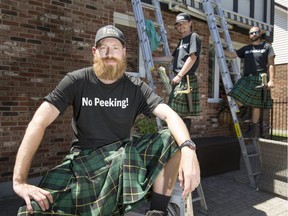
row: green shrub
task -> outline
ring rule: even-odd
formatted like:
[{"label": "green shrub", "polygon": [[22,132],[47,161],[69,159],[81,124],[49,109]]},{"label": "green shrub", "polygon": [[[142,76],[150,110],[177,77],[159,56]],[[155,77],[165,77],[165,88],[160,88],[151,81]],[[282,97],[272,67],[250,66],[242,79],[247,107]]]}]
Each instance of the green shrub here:
[{"label": "green shrub", "polygon": [[143,117],[145,118],[140,118],[136,120],[135,125],[139,133],[143,134],[156,133],[157,131],[157,127],[156,118],[151,118]]}]

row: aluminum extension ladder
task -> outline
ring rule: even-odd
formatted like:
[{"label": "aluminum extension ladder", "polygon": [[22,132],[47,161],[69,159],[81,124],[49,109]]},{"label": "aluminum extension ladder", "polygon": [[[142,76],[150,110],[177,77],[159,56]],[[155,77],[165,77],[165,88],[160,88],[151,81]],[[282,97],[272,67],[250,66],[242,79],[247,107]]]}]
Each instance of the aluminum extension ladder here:
[{"label": "aluminum extension ladder", "polygon": [[[203,0],[203,7],[207,20],[212,41],[213,41],[218,62],[222,80],[228,100],[230,109],[234,123],[234,126],[236,133],[240,146],[245,164],[248,174],[249,181],[251,186],[257,188],[257,183],[256,179],[259,178],[261,172],[259,164],[259,152],[256,138],[248,139],[250,138],[243,138],[242,132],[240,126],[236,113],[239,112],[238,107],[236,103],[228,94],[233,87],[233,82],[231,78],[231,74],[233,74],[235,83],[239,80],[241,76],[236,60],[231,61],[232,64],[233,72],[230,72],[227,64],[225,54],[224,56],[223,44],[228,48],[230,52],[234,51],[231,39],[229,33],[227,24],[221,4],[221,0]],[[244,141],[249,141],[249,139],[252,144],[252,153],[248,153],[247,146]],[[256,163],[252,167],[252,161]],[[220,32],[223,38],[221,41]],[[222,28],[218,28],[219,25]]]},{"label": "aluminum extension ladder", "polygon": [[[152,0],[152,4],[142,3],[141,0],[131,0],[133,8],[134,15],[137,28],[138,36],[144,62],[144,66],[146,71],[146,77],[149,85],[154,91],[154,83],[152,75],[152,70],[154,70],[154,65],[151,48],[149,39],[146,32],[146,28],[144,15],[142,6],[143,7],[155,11],[156,20],[156,24],[155,25],[159,28],[160,32],[161,43],[163,46],[163,48],[165,56],[170,56],[170,51],[167,39],[167,35],[162,18],[160,4],[158,0]],[[163,127],[160,119],[156,118],[157,122],[157,125],[159,130],[163,129]]]},{"label": "aluminum extension ladder", "polygon": [[[167,33],[165,29],[162,17],[161,9],[160,4],[158,0],[152,0],[150,4],[144,3],[139,0],[131,0],[133,8],[138,35],[146,72],[146,77],[148,81],[149,86],[154,90],[154,85],[153,78],[151,73],[154,68],[154,64],[149,39],[146,33],[146,28],[144,15],[143,8],[155,11],[155,20],[154,25],[159,29],[161,41],[160,42],[165,57],[166,56],[171,56],[170,50],[167,38]],[[175,192],[180,189],[181,192],[180,184],[176,184],[172,195],[171,200],[179,206],[181,216],[193,216],[193,209],[192,202],[196,201],[200,201],[203,212],[207,212],[207,207],[201,183],[196,189],[197,191],[198,197],[192,199],[192,195],[191,193],[185,205],[181,197],[181,193]],[[168,207],[169,216],[178,216],[173,213],[173,209]],[[159,121],[157,121],[158,129],[162,129],[162,124],[159,124]]]}]

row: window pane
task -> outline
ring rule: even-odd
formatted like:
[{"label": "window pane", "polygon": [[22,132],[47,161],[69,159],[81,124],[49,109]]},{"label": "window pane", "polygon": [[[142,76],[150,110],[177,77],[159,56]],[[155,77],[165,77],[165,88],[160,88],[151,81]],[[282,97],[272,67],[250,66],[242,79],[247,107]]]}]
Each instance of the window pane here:
[{"label": "window pane", "polygon": [[126,26],[119,24],[115,24],[115,26],[121,30],[125,36],[126,42],[126,46],[127,66],[127,72],[134,72],[138,73],[139,71],[139,45],[138,38],[137,29],[133,27]]}]

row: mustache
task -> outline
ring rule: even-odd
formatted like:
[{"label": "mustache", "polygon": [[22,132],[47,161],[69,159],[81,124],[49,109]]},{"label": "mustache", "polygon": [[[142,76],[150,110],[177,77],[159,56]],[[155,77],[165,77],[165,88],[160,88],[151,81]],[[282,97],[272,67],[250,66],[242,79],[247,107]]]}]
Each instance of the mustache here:
[{"label": "mustache", "polygon": [[100,59],[105,62],[106,61],[111,61],[112,60],[116,62],[120,62],[119,61],[117,58],[111,57],[105,57]]}]

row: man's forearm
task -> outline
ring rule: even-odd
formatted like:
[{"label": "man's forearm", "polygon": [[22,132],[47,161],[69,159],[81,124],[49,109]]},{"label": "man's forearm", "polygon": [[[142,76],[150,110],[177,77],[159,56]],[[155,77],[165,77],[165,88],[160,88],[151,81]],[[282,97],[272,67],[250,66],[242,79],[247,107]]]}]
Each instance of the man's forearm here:
[{"label": "man's forearm", "polygon": [[42,138],[44,134],[44,129],[38,128],[32,123],[30,123],[27,129],[24,137],[18,151],[14,168],[13,179],[13,183],[15,184],[20,183],[24,183],[26,182],[29,171],[32,161],[33,158],[41,142]]},{"label": "man's forearm", "polygon": [[235,52],[231,52],[224,50],[224,53],[226,57],[231,58],[236,58],[237,56],[236,52],[234,51]]},{"label": "man's forearm", "polygon": [[176,141],[178,145],[182,144],[184,141],[190,139],[190,135],[183,121],[176,112],[171,109],[167,104],[161,103],[163,104],[159,104],[153,111],[153,114],[158,117],[162,120],[166,122],[169,130],[170,130],[172,135]]},{"label": "man's forearm", "polygon": [[187,73],[192,67],[196,61],[197,59],[197,57],[195,56],[191,56],[193,57],[188,57],[183,66],[178,74],[179,76],[184,77]]},{"label": "man's forearm", "polygon": [[173,136],[178,144],[179,145],[180,145],[185,141],[191,139],[188,131],[186,126],[181,118],[176,114],[177,115],[171,115],[166,119],[167,125]]},{"label": "man's forearm", "polygon": [[33,157],[35,154],[40,144],[45,132],[46,128],[56,119],[60,112],[57,108],[50,103],[44,101],[37,110],[28,126],[21,144],[18,151],[14,168],[13,183],[23,183],[26,181]]},{"label": "man's forearm", "polygon": [[269,80],[273,82],[274,81],[275,71],[275,66],[273,65],[269,65]]}]

